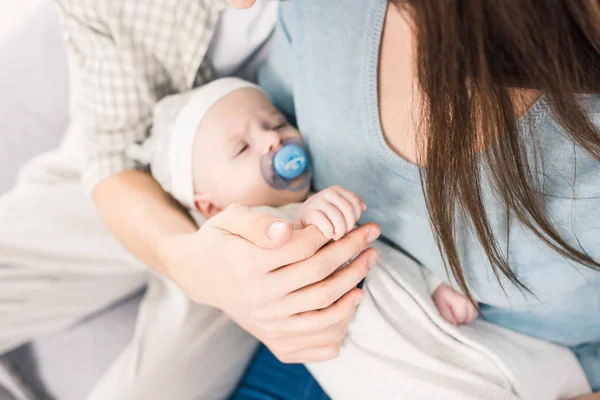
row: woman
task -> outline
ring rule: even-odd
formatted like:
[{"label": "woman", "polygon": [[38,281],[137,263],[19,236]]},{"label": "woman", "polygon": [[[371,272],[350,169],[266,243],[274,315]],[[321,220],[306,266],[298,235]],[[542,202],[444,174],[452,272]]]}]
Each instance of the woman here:
[{"label": "woman", "polygon": [[600,141],[598,126],[600,75],[600,4],[595,1],[540,2],[536,0],[463,2],[459,0],[431,1],[370,0],[361,2],[302,0],[282,5],[278,38],[261,80],[279,106],[296,119],[313,153],[317,191],[338,183],[359,194],[369,207],[363,220],[379,223],[385,236],[443,279],[447,278],[477,302],[486,318],[504,327],[570,347],[580,361],[595,391],[600,391]]}]

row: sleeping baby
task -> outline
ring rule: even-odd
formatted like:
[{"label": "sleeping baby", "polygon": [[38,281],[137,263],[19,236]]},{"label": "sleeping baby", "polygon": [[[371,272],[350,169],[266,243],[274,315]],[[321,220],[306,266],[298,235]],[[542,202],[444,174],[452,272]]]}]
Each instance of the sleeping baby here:
[{"label": "sleeping baby", "polygon": [[[300,134],[273,105],[261,88],[251,83],[235,78],[223,78],[188,92],[167,97],[157,105],[154,115],[153,137],[142,145],[131,149],[131,155],[150,164],[153,175],[163,188],[185,207],[199,224],[221,212],[226,207],[235,203],[253,207],[266,206],[276,208],[277,212],[293,223],[293,229],[301,229],[311,224],[316,226],[326,238],[337,240],[353,229],[366,207],[357,195],[337,185],[309,195],[312,172],[309,157]],[[444,319],[454,325],[471,323],[477,316],[477,310],[463,294],[459,293],[424,270],[425,276],[436,306]]]}]

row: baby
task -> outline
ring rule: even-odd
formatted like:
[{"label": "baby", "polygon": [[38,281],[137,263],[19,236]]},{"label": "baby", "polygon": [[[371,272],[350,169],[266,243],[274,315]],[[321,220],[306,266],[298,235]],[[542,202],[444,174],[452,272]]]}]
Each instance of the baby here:
[{"label": "baby", "polygon": [[[337,240],[353,229],[366,207],[357,195],[339,186],[329,188],[309,196],[311,173],[310,161],[300,134],[273,105],[267,96],[258,86],[236,78],[223,78],[186,93],[167,97],[157,105],[154,117],[153,138],[145,144],[153,175],[166,191],[187,208],[199,224],[217,214],[229,205],[237,203],[252,207],[267,206],[279,208],[292,223],[294,229],[301,229],[311,224],[316,226],[326,238]],[[477,310],[463,294],[457,292],[425,271],[427,281],[437,308],[445,320],[454,325],[471,323],[477,316]]]}]

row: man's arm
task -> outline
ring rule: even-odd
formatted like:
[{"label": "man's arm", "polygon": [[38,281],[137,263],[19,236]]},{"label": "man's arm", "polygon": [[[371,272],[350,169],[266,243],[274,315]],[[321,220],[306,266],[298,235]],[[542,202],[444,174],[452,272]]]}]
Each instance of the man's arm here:
[{"label": "man's arm", "polygon": [[[178,64],[192,63],[190,54],[182,53],[182,48],[178,47],[176,34],[183,32],[179,22],[182,8],[204,15],[213,15],[218,4],[209,2],[197,3],[193,0],[180,1],[177,8],[158,2],[148,6],[136,0],[113,2],[93,0],[56,0],[61,15],[72,66],[72,115],[74,122],[84,136],[86,160],[82,175],[85,186],[91,193],[103,220],[116,237],[138,258],[161,273],[169,275],[160,256],[159,243],[168,235],[191,233],[198,230],[191,219],[161,188],[150,175],[137,169],[145,167],[127,156],[128,146],[145,139],[152,120],[153,107],[160,98],[180,88],[188,73],[181,72],[185,69],[182,65],[174,69],[172,62],[179,57]],[[196,41],[198,48],[207,47],[210,36],[198,31],[196,37],[189,37],[189,41]],[[203,18],[199,24],[206,24],[206,31],[213,29],[214,18]],[[165,47],[164,38],[173,38]]]},{"label": "man's arm", "polygon": [[104,180],[96,186],[93,192],[93,197],[102,218],[111,231],[132,253],[146,264],[163,275],[171,278],[171,274],[166,267],[160,245],[168,240],[168,236],[174,236],[196,232],[197,228],[192,220],[149,174],[139,171],[125,171],[116,174]]},{"label": "man's arm", "polygon": [[[86,188],[90,191],[102,180],[118,172],[138,168],[134,160],[126,156],[126,149],[134,143],[145,139],[147,130],[152,121],[152,107],[163,93],[154,87],[168,77],[157,58],[142,48],[134,48],[138,36],[128,31],[130,23],[120,21],[130,17],[131,0],[125,0],[123,6],[117,6],[115,2],[88,0],[54,0],[59,8],[71,66],[71,112],[73,121],[84,138],[86,156],[82,176]],[[145,21],[142,25],[142,30],[147,29]],[[173,89],[165,87],[165,91]]]}]

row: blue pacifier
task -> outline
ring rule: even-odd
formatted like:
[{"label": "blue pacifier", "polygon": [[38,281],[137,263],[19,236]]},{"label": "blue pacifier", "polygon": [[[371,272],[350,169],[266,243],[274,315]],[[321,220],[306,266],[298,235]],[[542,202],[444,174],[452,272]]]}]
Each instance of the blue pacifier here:
[{"label": "blue pacifier", "polygon": [[312,170],[310,164],[310,159],[306,149],[299,139],[295,138],[289,138],[283,140],[281,148],[264,156],[261,160],[261,171],[264,178],[270,186],[276,189],[281,189],[293,191],[298,191],[304,188],[309,184],[312,177]]}]

